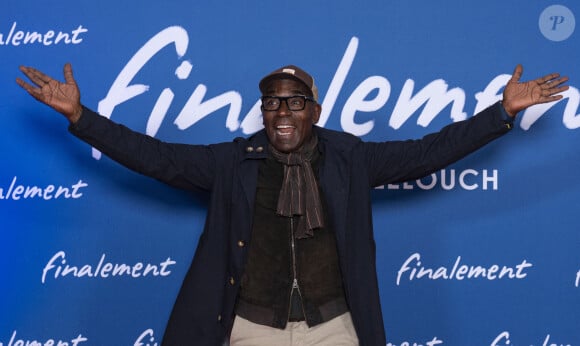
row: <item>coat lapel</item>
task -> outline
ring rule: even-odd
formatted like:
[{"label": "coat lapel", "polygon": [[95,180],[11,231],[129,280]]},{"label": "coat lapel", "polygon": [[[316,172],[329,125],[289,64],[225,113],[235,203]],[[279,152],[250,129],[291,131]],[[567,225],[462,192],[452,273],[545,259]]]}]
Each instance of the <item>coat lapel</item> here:
[{"label": "coat lapel", "polygon": [[350,165],[344,153],[338,148],[329,145],[325,135],[319,131],[320,147],[323,154],[324,160],[319,173],[319,182],[322,188],[329,209],[328,214],[332,221],[335,228],[337,243],[339,250],[339,254],[346,255],[346,229],[348,212],[347,208],[348,204],[348,194],[350,187]]},{"label": "coat lapel", "polygon": [[259,166],[261,161],[266,158],[268,149],[267,144],[267,139],[264,131],[260,131],[248,140],[244,140],[241,149],[242,150],[240,166],[240,181],[249,209],[253,215],[257,184]]}]

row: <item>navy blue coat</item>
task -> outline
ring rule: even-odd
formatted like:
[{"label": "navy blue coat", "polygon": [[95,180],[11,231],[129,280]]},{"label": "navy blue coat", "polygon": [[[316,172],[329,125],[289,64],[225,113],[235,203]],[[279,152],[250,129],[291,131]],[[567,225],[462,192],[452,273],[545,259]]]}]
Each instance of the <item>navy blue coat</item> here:
[{"label": "navy blue coat", "polygon": [[[235,303],[251,237],[252,219],[259,162],[268,156],[268,140],[263,130],[248,138],[236,138],[233,142],[208,145],[169,144],[135,132],[85,109],[79,122],[70,128],[71,132],[127,167],[181,189],[211,191],[205,226],[193,260],[182,285],[165,332],[163,345],[222,345],[232,327]],[[320,185],[327,199],[328,215],[334,226],[346,296],[359,340],[361,345],[382,346],[386,344],[377,280],[370,194],[373,186],[420,178],[440,169],[472,152],[508,131],[502,106],[498,103],[468,120],[448,125],[439,132],[428,135],[419,140],[379,142],[364,142],[352,135],[316,127],[322,158],[319,174]]]}]

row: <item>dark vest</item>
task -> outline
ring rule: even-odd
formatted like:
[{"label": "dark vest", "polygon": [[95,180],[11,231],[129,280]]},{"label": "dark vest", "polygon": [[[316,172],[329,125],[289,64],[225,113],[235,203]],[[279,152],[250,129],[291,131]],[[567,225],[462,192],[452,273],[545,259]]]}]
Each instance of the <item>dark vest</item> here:
[{"label": "dark vest", "polygon": [[[292,247],[292,227],[297,221],[287,217],[276,215],[276,208],[283,179],[284,166],[272,158],[268,158],[260,164],[253,221],[252,236],[250,241],[248,257],[241,283],[241,287],[236,308],[236,314],[255,323],[283,329],[288,321],[296,318],[297,314],[305,320],[310,327],[320,324],[348,311],[343,288],[335,237],[332,224],[328,224],[327,205],[322,191],[320,191],[324,212],[326,226],[321,229],[315,229],[313,237],[302,239],[294,239],[294,255]],[[324,158],[320,157],[312,164],[317,180],[319,163]],[[295,267],[299,293],[293,286]]]}]

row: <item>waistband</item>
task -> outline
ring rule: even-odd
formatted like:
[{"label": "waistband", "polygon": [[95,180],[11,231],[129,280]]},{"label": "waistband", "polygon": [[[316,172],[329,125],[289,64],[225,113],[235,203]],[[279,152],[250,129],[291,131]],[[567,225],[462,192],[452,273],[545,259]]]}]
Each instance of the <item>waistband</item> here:
[{"label": "waistband", "polygon": [[[284,328],[284,326],[279,325],[279,321],[276,321],[276,310],[272,308],[260,306],[249,303],[243,299],[239,299],[236,305],[236,314],[254,323],[279,328]],[[312,327],[318,324],[326,322],[349,311],[348,307],[344,298],[341,297],[321,305],[317,307],[321,317],[321,320],[317,321],[313,321],[306,316],[306,321],[309,327]],[[294,319],[286,322],[296,322]]]}]

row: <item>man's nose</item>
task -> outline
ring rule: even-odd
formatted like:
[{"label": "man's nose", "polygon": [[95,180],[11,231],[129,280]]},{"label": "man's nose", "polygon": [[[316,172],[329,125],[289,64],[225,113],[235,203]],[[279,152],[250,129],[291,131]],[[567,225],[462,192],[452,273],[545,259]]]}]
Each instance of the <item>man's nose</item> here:
[{"label": "man's nose", "polygon": [[288,106],[288,100],[284,100],[280,102],[280,105],[277,111],[277,114],[280,116],[286,116],[291,115],[291,111]]}]

